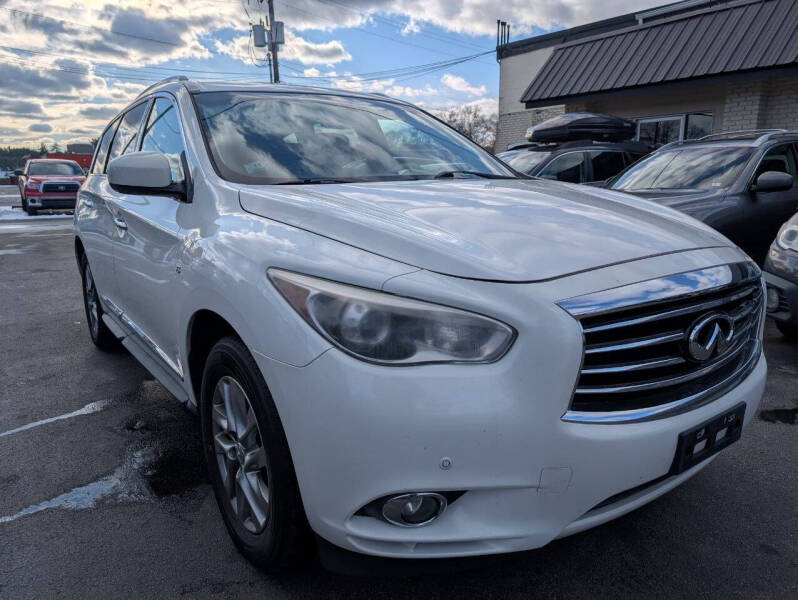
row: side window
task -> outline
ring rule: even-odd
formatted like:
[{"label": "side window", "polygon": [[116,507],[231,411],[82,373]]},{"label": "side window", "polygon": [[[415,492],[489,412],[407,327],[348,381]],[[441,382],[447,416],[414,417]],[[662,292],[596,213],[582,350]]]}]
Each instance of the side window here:
[{"label": "side window", "polygon": [[585,154],[581,152],[571,152],[555,158],[545,167],[539,172],[538,176],[551,178],[560,181],[575,183],[582,183],[583,165],[585,158]]},{"label": "side window", "polygon": [[97,151],[90,172],[95,174],[104,172],[105,164],[111,142],[118,126],[118,121],[114,121],[106,130],[99,142]]},{"label": "side window", "polygon": [[615,151],[594,151],[588,153],[592,168],[593,173],[592,178],[593,181],[603,181],[619,173],[623,170],[625,166],[623,153]]},{"label": "side window", "polygon": [[122,118],[111,146],[108,156],[109,161],[123,154],[130,152],[135,151],[138,128],[147,106],[148,102],[144,102],[129,110]]},{"label": "side window", "polygon": [[159,152],[165,154],[169,160],[172,170],[172,181],[183,181],[181,161],[181,155],[185,148],[181,134],[178,114],[175,105],[169,100],[165,98],[155,98],[144,132],[141,150]]},{"label": "side window", "polygon": [[765,153],[761,160],[754,178],[755,179],[764,172],[773,171],[787,173],[793,176],[793,178],[798,179],[798,171],[796,167],[795,157],[790,144],[784,144],[772,148]]}]

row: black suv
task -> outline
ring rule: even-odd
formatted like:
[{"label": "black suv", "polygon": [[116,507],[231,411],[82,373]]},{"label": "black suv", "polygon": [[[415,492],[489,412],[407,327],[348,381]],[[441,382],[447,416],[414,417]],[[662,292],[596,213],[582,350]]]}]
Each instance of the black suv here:
[{"label": "black suv", "polygon": [[798,212],[792,218],[783,225],[771,247],[764,265],[764,277],[768,288],[767,303],[768,316],[772,318],[784,336],[793,340],[798,340]]},{"label": "black suv", "polygon": [[763,264],[770,245],[783,223],[793,215],[798,207],[798,132],[782,130],[759,130],[716,134],[693,141],[676,142],[662,147],[609,181],[607,187],[653,200],[684,212],[704,222],[728,237],[759,264]]},{"label": "black suv", "polygon": [[511,145],[506,152],[500,153],[496,156],[518,171],[529,175],[573,183],[583,183],[602,182],[615,175],[650,152],[654,147],[636,141],[614,142],[578,140],[561,143],[543,143],[529,142]]}]

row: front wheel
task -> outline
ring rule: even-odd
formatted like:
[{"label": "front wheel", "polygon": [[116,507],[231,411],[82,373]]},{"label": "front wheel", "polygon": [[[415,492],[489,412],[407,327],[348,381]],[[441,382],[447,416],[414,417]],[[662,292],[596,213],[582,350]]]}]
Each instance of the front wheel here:
[{"label": "front wheel", "polygon": [[204,368],[201,394],[200,409],[204,454],[210,480],[227,529],[239,551],[254,564],[268,571],[275,571],[296,565],[306,554],[311,539],[285,434],[273,400],[258,367],[250,353],[240,340],[228,336],[212,347]]}]

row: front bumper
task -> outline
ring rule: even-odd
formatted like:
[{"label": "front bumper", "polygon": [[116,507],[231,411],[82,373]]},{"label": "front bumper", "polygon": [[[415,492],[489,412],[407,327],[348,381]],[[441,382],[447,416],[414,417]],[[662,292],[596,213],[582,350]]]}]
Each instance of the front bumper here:
[{"label": "front bumper", "polygon": [[769,293],[771,289],[777,294],[778,300],[778,304],[776,308],[768,310],[767,316],[778,322],[789,324],[798,324],[798,285],[765,270],[763,274]]},{"label": "front bumper", "polygon": [[[274,396],[290,448],[307,516],[314,531],[332,544],[355,552],[395,558],[455,557],[517,551],[539,547],[554,539],[601,524],[650,501],[698,472],[709,460],[677,476],[668,477],[680,434],[744,402],[746,426],[756,413],[765,386],[766,362],[760,353],[751,372],[730,391],[692,410],[648,421],[608,424],[568,422],[562,419],[569,407],[582,362],[583,338],[578,322],[555,304],[557,300],[607,288],[608,280],[618,285],[715,264],[739,261],[742,255],[731,249],[705,249],[614,266],[547,283],[511,285],[463,280],[419,272],[392,279],[384,290],[474,310],[491,305],[491,315],[516,327],[519,336],[507,355],[496,363],[483,365],[431,365],[396,368],[365,363],[332,348],[302,368],[256,353],[255,357]],[[356,512],[377,498],[408,492],[462,492],[441,517],[424,527],[404,528]],[[442,468],[444,457],[451,460],[451,468]],[[604,501],[633,490],[610,503]]]},{"label": "front bumper", "polygon": [[26,189],[25,192],[27,201],[30,206],[41,209],[67,210],[68,209],[74,210],[77,199],[77,193],[68,194],[58,193],[43,193],[36,190]]},{"label": "front bumper", "polygon": [[[665,419],[622,425],[573,424],[546,415],[530,390],[530,380],[509,375],[523,364],[490,364],[478,375],[463,368],[434,367],[391,369],[363,363],[332,349],[305,368],[295,368],[257,354],[256,358],[270,383],[289,441],[308,520],[316,533],[337,546],[365,554],[410,558],[465,556],[517,551],[539,547],[554,539],[596,526],[645,504],[698,472],[709,460],[675,477],[663,478],[672,466],[678,434],[741,403],[746,402],[745,425],[755,415],[765,385],[766,367],[764,356],[741,384],[723,396],[695,410]],[[354,512],[370,501],[388,494],[415,491],[464,491],[439,519],[422,528],[404,529]],[[610,497],[655,480],[659,481],[610,505],[591,510]],[[440,466],[443,456],[452,459],[452,467],[444,471]]]}]

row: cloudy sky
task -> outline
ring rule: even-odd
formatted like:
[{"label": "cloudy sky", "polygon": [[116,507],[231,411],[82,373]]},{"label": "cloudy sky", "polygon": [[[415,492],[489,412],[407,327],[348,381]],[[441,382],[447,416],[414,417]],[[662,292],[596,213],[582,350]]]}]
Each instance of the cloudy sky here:
[{"label": "cloudy sky", "polygon": [[[173,73],[201,79],[222,77],[249,80],[269,80],[261,49],[249,49],[249,24],[265,16],[265,5],[256,0],[42,0],[0,0],[0,145],[29,145],[86,140],[97,136],[109,119],[145,86]],[[275,0],[276,18],[286,23],[286,42],[280,58],[281,78],[286,82],[379,91],[438,110],[475,101],[494,111],[498,92],[498,66],[492,53],[457,64],[456,60],[489,51],[495,46],[496,18],[511,22],[512,40],[666,3],[656,0]],[[404,70],[415,65],[430,65],[427,69]]]}]

